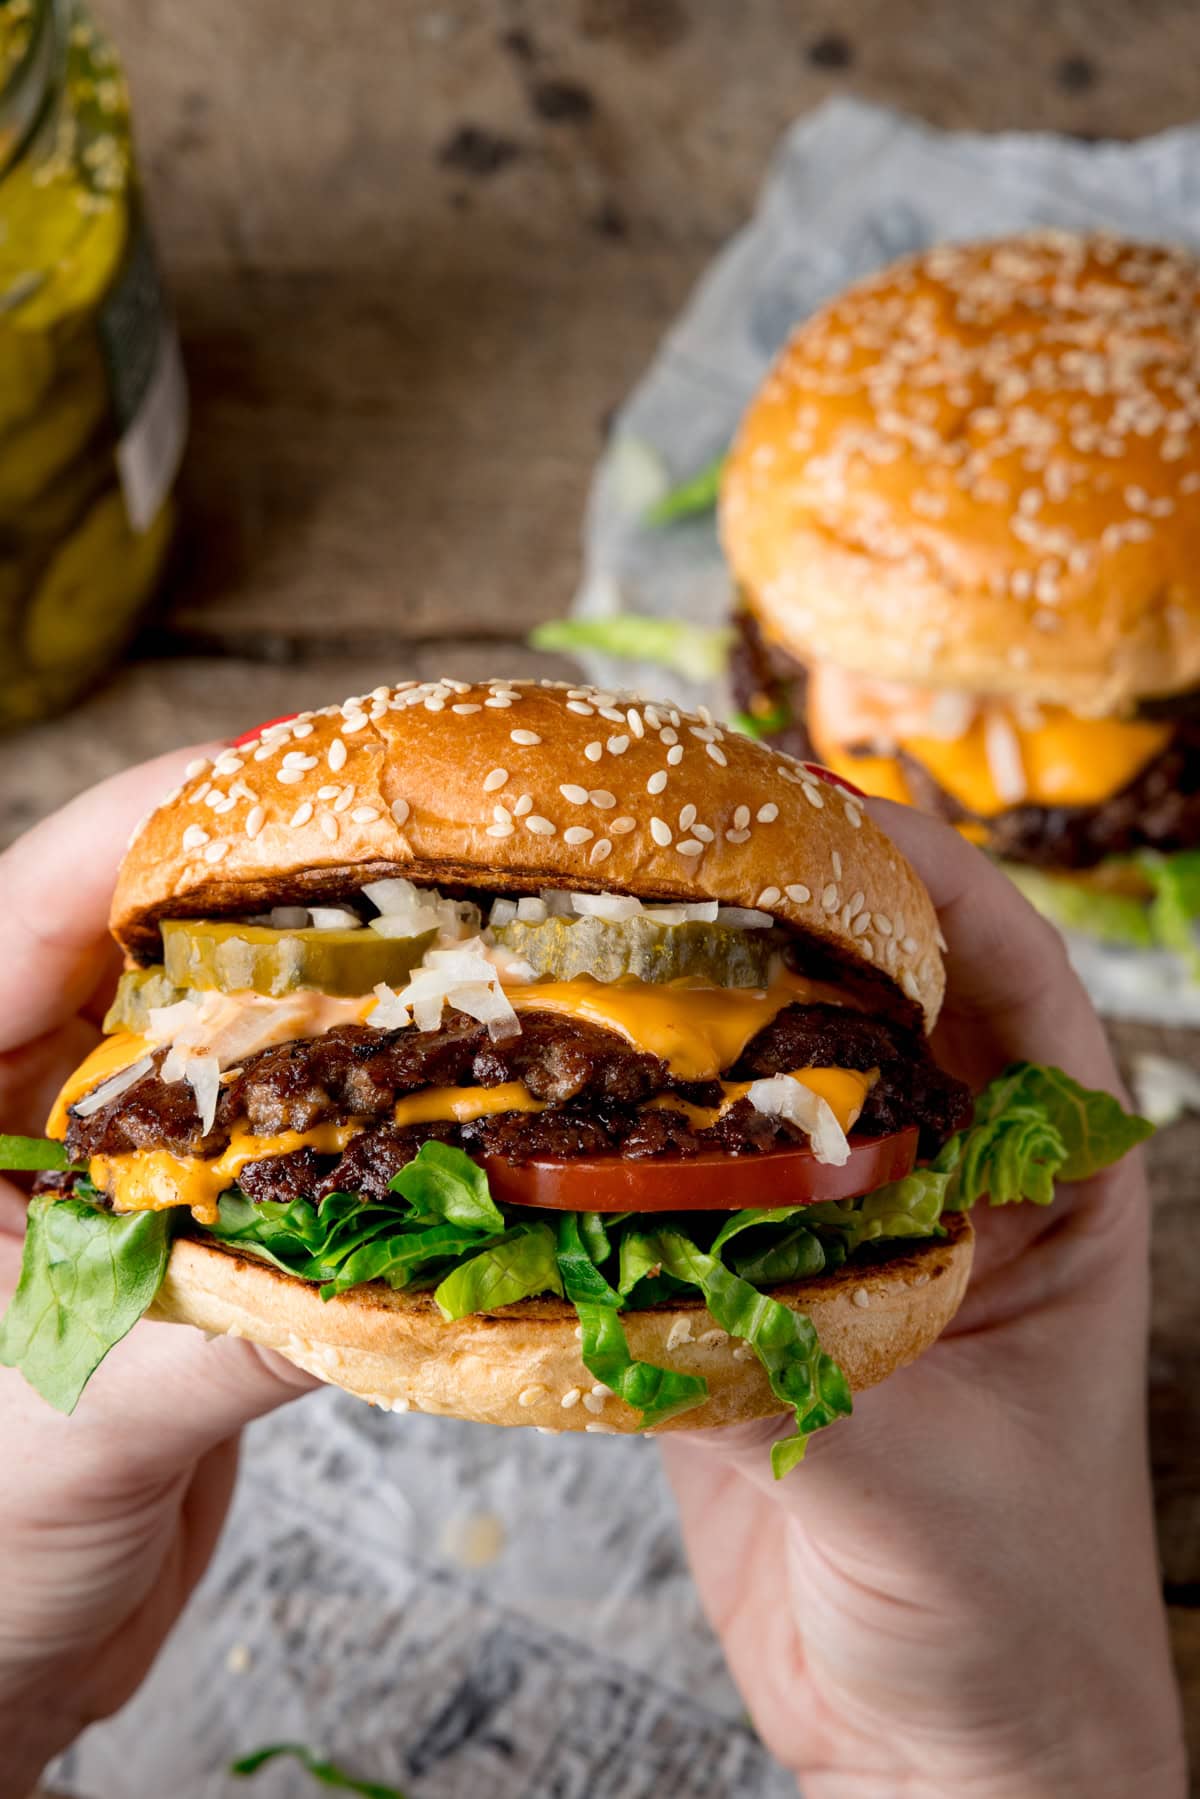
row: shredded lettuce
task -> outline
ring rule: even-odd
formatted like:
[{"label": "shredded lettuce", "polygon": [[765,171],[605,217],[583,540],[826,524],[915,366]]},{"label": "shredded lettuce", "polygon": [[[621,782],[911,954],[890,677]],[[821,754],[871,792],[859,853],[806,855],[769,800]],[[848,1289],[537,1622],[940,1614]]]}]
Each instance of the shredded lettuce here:
[{"label": "shredded lettuce", "polygon": [[361,1796],[365,1799],[405,1799],[405,1795],[395,1787],[358,1779],[336,1764],[302,1745],[288,1743],[267,1746],[238,1759],[230,1767],[230,1774],[242,1778],[253,1776],[265,1765],[284,1756],[294,1759],[321,1785]]},{"label": "shredded lettuce", "polygon": [[590,649],[618,659],[655,665],[694,682],[706,682],[723,674],[734,632],[728,627],[710,628],[675,619],[651,617],[632,613],[618,613],[608,618],[551,620],[535,628],[528,639],[532,647],[571,654]]},{"label": "shredded lettuce", "polygon": [[[1058,1069],[1023,1062],[1010,1068],[977,1097],[972,1124],[948,1142],[932,1164],[855,1201],[727,1213],[625,1214],[563,1213],[550,1222],[544,1212],[496,1205],[482,1169],[458,1148],[431,1141],[395,1176],[383,1197],[334,1192],[319,1200],[252,1203],[234,1187],[221,1197],[211,1235],[319,1287],[327,1299],[369,1280],[430,1290],[447,1320],[499,1308],[542,1293],[565,1295],[580,1317],[582,1360],[593,1378],[640,1412],[648,1428],[702,1403],[708,1388],[700,1377],[635,1359],[620,1315],[696,1292],[720,1327],[746,1342],[762,1364],[775,1396],[794,1413],[796,1432],[775,1446],[772,1464],[779,1475],[800,1460],[806,1435],[850,1411],[850,1393],[843,1373],[822,1350],[811,1322],[760,1289],[837,1267],[864,1245],[936,1236],[943,1211],[967,1209],[978,1201],[1049,1203],[1057,1180],[1078,1181],[1113,1163],[1152,1132],[1148,1121],[1125,1113],[1112,1095],[1086,1090]],[[96,1365],[150,1305],[165,1270],[172,1231],[171,1213],[114,1214],[87,1201],[95,1192],[81,1179],[72,1200],[43,1195],[31,1203],[21,1281],[0,1331],[0,1360],[19,1369],[51,1403],[69,1411]],[[61,1146],[6,1138],[21,1166],[60,1166]]]},{"label": "shredded lettuce", "polygon": [[1197,942],[1195,927],[1200,915],[1200,851],[1188,851],[1166,856],[1147,851],[1137,857],[1138,867],[1151,883],[1154,895],[1149,908],[1149,926],[1155,942],[1181,956],[1191,980],[1200,980],[1200,946]]},{"label": "shredded lettuce", "polygon": [[711,511],[717,504],[726,456],[722,453],[692,475],[672,488],[647,511],[646,522],[654,526],[667,525]]}]

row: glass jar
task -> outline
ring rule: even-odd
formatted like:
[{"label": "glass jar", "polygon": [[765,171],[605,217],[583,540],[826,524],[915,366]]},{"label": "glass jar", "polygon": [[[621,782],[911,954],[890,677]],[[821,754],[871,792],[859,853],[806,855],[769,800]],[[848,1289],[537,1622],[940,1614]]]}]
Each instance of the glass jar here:
[{"label": "glass jar", "polygon": [[186,432],[186,394],[177,340],[160,282],[136,183],[126,88],[117,56],[76,0],[0,0],[0,729],[55,712],[83,693],[126,644],[156,586],[170,545],[174,508],[171,496]]}]

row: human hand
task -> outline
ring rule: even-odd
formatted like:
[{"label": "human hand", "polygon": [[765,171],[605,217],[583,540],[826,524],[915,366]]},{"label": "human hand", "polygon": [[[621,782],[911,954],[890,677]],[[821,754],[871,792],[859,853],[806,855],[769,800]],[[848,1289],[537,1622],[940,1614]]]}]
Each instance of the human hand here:
[{"label": "human hand", "polygon": [[[0,1723],[0,1799],[25,1799],[46,1762],[91,1722],[118,1709],[139,1685],[212,1553],[232,1491],[241,1426],[318,1383],[288,1363],[237,1339],[207,1343],[199,1332],[144,1322],[106,1359],[69,1420],[52,1411],[12,1369],[0,1370]],[[180,775],[193,751],[137,767],[99,786],[27,834],[0,859],[0,1129],[38,1136],[60,1083],[93,1047],[120,962],[105,925],[117,864],[134,823]],[[15,1185],[0,1180],[0,1310],[16,1285],[25,1201]]]},{"label": "human hand", "polygon": [[[747,1704],[769,1748],[800,1778],[806,1799],[1050,1799],[1180,1799],[1187,1779],[1156,1559],[1145,1435],[1149,1201],[1139,1156],[1087,1182],[1061,1188],[1053,1208],[976,1209],[976,1264],[966,1301],[942,1340],[916,1364],[856,1400],[854,1418],[815,1438],[803,1465],[779,1485],[772,1481],[763,1442],[783,1432],[778,1421],[666,1438],[663,1449],[698,1587]],[[987,860],[944,825],[881,801],[870,808],[929,885],[947,942],[948,999],[933,1043],[939,1060],[977,1089],[1013,1059],[1057,1063],[1086,1086],[1121,1092],[1106,1038],[1057,937]]]}]

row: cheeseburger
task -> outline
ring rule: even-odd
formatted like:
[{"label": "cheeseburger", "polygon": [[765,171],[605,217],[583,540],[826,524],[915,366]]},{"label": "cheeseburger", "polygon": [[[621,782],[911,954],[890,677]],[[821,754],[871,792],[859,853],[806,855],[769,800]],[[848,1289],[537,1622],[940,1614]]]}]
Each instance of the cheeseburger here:
[{"label": "cheeseburger", "polygon": [[815,755],[865,788],[939,813],[1007,862],[1046,910],[1106,937],[1147,943],[1155,932],[1192,954],[1189,914],[1200,906],[1200,436],[1200,264],[1179,252],[1100,237],[1044,233],[994,242],[939,246],[860,282],[797,329],[746,414],[725,471],[720,515],[723,540],[741,595],[735,686],[751,728],[803,758]]},{"label": "cheeseburger", "polygon": [[943,998],[942,942],[927,891],[854,794],[827,771],[726,731],[709,716],[584,687],[448,681],[403,685],[270,726],[200,763],[139,829],[120,869],[110,924],[127,960],[100,1045],[65,1084],[42,1140],[0,1139],[8,1167],[40,1168],[21,1283],[0,1348],[51,1401],[69,1410],[98,1359],[143,1313],[254,1340],[374,1404],[554,1430],[628,1432],[792,1413],[796,1429],[773,1452],[783,1472],[812,1430],[850,1410],[851,1396],[927,1349],[960,1304],[970,1265],[973,1198],[1046,1198],[1052,1174],[1084,1174],[1141,1134],[1109,1099],[1094,1097],[1080,1126],[1077,1089],[1053,1072],[1022,1065],[977,1102],[932,1059],[927,1040]]}]

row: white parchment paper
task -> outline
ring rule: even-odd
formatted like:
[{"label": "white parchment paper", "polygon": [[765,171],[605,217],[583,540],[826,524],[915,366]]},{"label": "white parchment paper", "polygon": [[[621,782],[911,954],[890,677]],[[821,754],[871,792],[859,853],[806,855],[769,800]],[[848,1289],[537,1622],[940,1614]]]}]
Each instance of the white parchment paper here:
[{"label": "white parchment paper", "polygon": [[[578,616],[601,617],[622,610],[720,625],[728,617],[730,583],[710,520],[657,530],[646,527],[629,481],[628,442],[651,446],[678,480],[720,455],[766,369],[795,323],[848,284],[888,261],[939,240],[973,238],[1039,226],[1079,229],[1108,227],[1136,238],[1175,240],[1200,249],[1200,129],[1189,127],[1131,144],[1088,144],[1046,134],[951,134],[853,100],[838,100],[791,128],[775,154],[752,219],[715,260],[616,419],[610,447],[595,477],[586,521],[584,579],[574,607]],[[1070,953],[1099,1006],[1110,1015],[1200,1025],[1200,987],[1188,985],[1171,956],[1103,947],[1072,933]],[[663,670],[593,655],[583,658],[591,678],[728,711],[728,696],[718,683],[707,689],[664,676]]]}]

